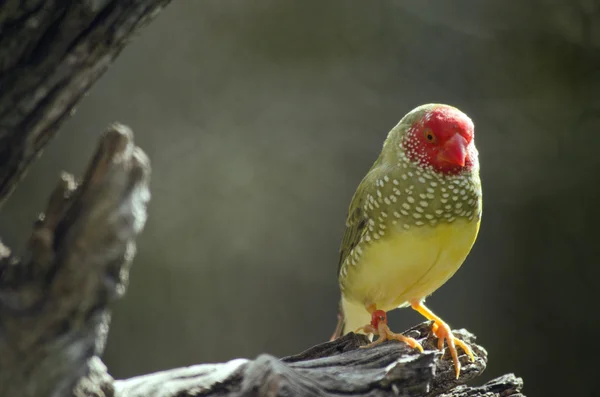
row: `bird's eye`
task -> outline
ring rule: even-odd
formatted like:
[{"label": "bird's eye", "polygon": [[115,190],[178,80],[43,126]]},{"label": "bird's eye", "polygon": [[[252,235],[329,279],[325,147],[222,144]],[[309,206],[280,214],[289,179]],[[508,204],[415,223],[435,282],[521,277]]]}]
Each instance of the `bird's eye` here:
[{"label": "bird's eye", "polygon": [[424,135],[426,139],[430,142],[435,143],[436,141],[436,137],[434,133],[429,129],[427,129],[424,131]]}]

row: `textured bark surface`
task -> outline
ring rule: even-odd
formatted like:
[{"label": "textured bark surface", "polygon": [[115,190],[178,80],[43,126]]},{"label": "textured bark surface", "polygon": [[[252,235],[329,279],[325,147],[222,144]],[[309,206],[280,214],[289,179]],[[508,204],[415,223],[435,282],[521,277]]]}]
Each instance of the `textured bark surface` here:
[{"label": "textured bark surface", "polygon": [[430,323],[423,323],[404,333],[419,339],[428,350],[421,355],[399,342],[388,342],[375,348],[363,349],[358,347],[366,343],[364,336],[349,334],[337,340],[316,346],[302,353],[279,360],[265,354],[251,361],[240,359],[221,364],[207,364],[172,370],[115,382],[116,395],[137,397],[148,396],[156,397],[213,396],[338,396],[342,395],[353,396],[482,396],[507,396],[520,397],[523,381],[510,373],[478,387],[469,387],[462,385],[481,374],[485,368],[487,357],[484,349],[473,344],[474,336],[463,329],[455,332],[471,343],[477,358],[472,364],[464,354],[460,358],[464,366],[459,379],[455,379],[453,365],[447,356],[440,360],[441,354],[435,350],[435,339],[430,332]]},{"label": "textured bark surface", "polygon": [[90,373],[91,377],[83,382],[88,389],[111,390],[111,380],[97,358],[103,350],[109,322],[108,303],[123,295],[128,280],[129,264],[135,253],[135,238],[145,224],[146,206],[150,196],[148,187],[150,167],[146,155],[133,145],[131,133],[126,127],[115,125],[105,133],[81,183],[77,184],[71,175],[63,175],[49,200],[46,210],[36,223],[25,254],[21,259],[6,253],[0,260],[0,395],[29,397],[46,396],[68,396],[76,381]]},{"label": "textured bark surface", "polygon": [[30,164],[40,153],[46,143],[53,137],[61,123],[68,117],[75,104],[96,80],[103,74],[137,29],[154,17],[170,0],[34,0],[30,1],[6,0],[0,7],[0,206],[11,192]]}]

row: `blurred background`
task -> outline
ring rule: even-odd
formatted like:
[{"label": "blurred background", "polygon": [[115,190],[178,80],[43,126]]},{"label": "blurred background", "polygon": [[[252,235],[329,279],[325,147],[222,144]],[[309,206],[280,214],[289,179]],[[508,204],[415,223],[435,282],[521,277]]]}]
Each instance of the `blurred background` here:
[{"label": "blurred background", "polygon": [[[594,396],[591,379],[598,374],[599,281],[600,113],[600,1],[534,0],[523,2],[496,0],[425,1],[207,0],[174,2],[129,45],[106,75],[96,84],[0,213],[0,234],[7,246],[22,247],[61,170],[81,174],[92,153],[100,132],[113,120],[132,126],[138,144],[149,154],[154,168],[149,221],[139,243],[128,294],[115,308],[105,359],[114,377],[126,377],[171,367],[267,354],[290,355],[328,339],[335,325],[338,296],[336,266],[347,207],[354,190],[378,154],[389,129],[410,109],[427,102],[449,103],[465,111],[475,121],[484,190],[484,213],[480,237],[462,269],[427,301],[432,309],[456,328],[468,328],[489,351],[488,379],[511,371],[525,378],[525,393],[531,396]],[[391,313],[391,327],[399,331],[424,320],[409,309]]]}]

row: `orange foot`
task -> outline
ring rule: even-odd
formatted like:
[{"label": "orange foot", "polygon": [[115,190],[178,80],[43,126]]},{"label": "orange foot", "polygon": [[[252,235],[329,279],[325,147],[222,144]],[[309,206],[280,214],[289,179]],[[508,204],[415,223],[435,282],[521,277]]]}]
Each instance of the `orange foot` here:
[{"label": "orange foot", "polygon": [[364,348],[372,347],[382,343],[387,340],[397,340],[406,343],[411,347],[417,349],[421,352],[423,352],[422,346],[413,338],[392,332],[387,324],[387,318],[386,313],[382,310],[376,310],[375,306],[371,304],[368,309],[372,316],[371,323],[357,329],[355,332],[362,331],[368,334],[373,334],[379,337],[377,340],[361,347]]},{"label": "orange foot", "polygon": [[438,337],[438,349],[442,351],[444,346],[444,341],[446,342],[454,363],[457,379],[459,378],[461,366],[458,357],[456,346],[461,347],[473,362],[475,358],[471,350],[466,343],[459,339],[454,337],[449,326],[426,307],[420,301],[413,301],[411,304],[412,308],[429,320],[434,321],[432,328],[432,332]]}]

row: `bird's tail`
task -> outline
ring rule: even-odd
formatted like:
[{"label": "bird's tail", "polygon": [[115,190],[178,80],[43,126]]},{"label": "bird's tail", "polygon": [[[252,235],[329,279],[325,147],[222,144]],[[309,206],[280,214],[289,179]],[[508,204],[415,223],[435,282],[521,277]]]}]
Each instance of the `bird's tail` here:
[{"label": "bird's tail", "polygon": [[330,339],[330,341],[333,341],[338,338],[344,335],[345,321],[345,317],[343,309],[341,300],[340,300],[338,312],[338,316],[337,314],[338,319],[336,327],[333,334]]},{"label": "bird's tail", "polygon": [[334,332],[330,340],[332,341],[348,333],[355,331],[360,327],[369,324],[370,320],[370,315],[363,305],[348,301],[342,296],[339,306],[338,317],[338,321]]}]

